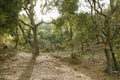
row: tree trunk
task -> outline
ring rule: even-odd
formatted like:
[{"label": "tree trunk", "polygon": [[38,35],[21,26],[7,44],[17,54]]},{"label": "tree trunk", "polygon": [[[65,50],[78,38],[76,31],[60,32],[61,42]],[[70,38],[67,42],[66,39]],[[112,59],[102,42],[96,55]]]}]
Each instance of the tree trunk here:
[{"label": "tree trunk", "polygon": [[17,34],[15,37],[15,48],[17,48],[19,40],[19,38]]},{"label": "tree trunk", "polygon": [[112,56],[114,67],[115,70],[118,71],[118,67],[116,59],[115,54],[113,50],[113,46],[112,43],[109,43],[110,49]]},{"label": "tree trunk", "polygon": [[[22,33],[25,40],[25,46],[28,42],[32,48],[32,45],[33,47],[31,40],[28,38],[27,37],[24,30],[20,24],[19,27]],[[30,36],[30,31],[29,34]]]},{"label": "tree trunk", "polygon": [[69,36],[70,34],[69,40],[72,41],[73,35],[72,27],[70,25],[70,29]]},{"label": "tree trunk", "polygon": [[[109,42],[110,44],[111,38],[111,33],[112,35],[111,30],[111,28],[110,23],[111,19],[116,11],[118,10],[116,9],[118,5],[116,1],[116,3],[114,3],[115,1],[114,0],[110,0],[110,9],[108,13],[107,14],[101,11],[103,10],[102,6],[98,0],[98,2],[95,0],[93,2],[93,4],[91,0],[88,0],[89,3],[91,7],[91,13],[93,16],[93,10],[97,13],[105,18],[104,25],[104,29],[103,27],[104,31],[105,32],[102,31],[105,36],[104,40],[105,39],[103,42],[104,42],[104,48],[105,46],[104,51],[106,56],[107,62],[107,69],[106,69],[109,74],[113,73],[112,72],[112,64],[111,60],[110,47]],[[98,5],[100,9],[99,11],[96,6],[97,5]]]},{"label": "tree trunk", "polygon": [[80,53],[80,46],[78,44],[77,49],[78,53]]},{"label": "tree trunk", "polygon": [[82,54],[84,51],[84,45],[83,41],[81,46]]},{"label": "tree trunk", "polygon": [[33,58],[34,60],[39,54],[39,50],[37,37],[37,27],[34,26],[32,29],[33,31],[33,36],[34,40],[32,48]]},{"label": "tree trunk", "polygon": [[112,74],[112,65],[110,51],[109,52],[110,48],[109,50],[109,45],[111,38],[111,34],[110,27],[109,23],[110,19],[109,17],[105,17],[105,23],[104,21],[105,29],[107,35],[104,36],[106,36],[106,40],[104,44],[105,48],[104,46],[104,50],[106,57],[107,61],[107,65],[106,72],[109,72],[107,73]]},{"label": "tree trunk", "polygon": [[[107,47],[105,47],[104,51],[106,56],[107,64],[107,68],[105,70],[107,73],[112,74],[112,64],[111,63],[109,50]],[[108,45],[104,45],[106,46]]]},{"label": "tree trunk", "polygon": [[15,48],[17,48],[19,40],[18,28],[19,27],[16,27],[15,34]]}]

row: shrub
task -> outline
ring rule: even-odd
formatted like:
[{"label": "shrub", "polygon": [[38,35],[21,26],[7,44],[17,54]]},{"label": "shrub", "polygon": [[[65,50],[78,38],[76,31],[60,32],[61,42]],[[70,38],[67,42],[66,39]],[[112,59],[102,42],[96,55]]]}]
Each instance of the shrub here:
[{"label": "shrub", "polygon": [[71,53],[71,58],[73,59],[77,59],[79,57],[79,53],[75,52],[71,52],[70,55]]}]

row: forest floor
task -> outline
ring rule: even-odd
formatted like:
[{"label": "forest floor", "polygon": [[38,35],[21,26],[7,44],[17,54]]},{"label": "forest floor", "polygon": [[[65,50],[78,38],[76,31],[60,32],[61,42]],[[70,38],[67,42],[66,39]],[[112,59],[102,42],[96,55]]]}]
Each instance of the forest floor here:
[{"label": "forest floor", "polygon": [[106,64],[105,66],[105,61],[106,61],[103,53],[91,55],[84,55],[82,56],[78,59],[71,59],[67,52],[63,52],[45,53],[41,53],[40,56],[37,57],[36,60],[33,60],[30,53],[22,52],[20,51],[15,54],[17,55],[11,56],[13,57],[8,59],[2,60],[1,58],[0,63],[0,80],[120,80],[120,78],[118,75],[112,74],[114,75],[109,75],[106,73],[104,71]]}]

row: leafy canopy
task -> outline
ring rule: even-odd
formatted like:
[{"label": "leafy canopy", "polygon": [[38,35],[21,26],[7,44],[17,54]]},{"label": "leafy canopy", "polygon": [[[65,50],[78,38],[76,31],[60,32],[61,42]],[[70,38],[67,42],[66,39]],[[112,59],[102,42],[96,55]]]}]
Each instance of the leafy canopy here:
[{"label": "leafy canopy", "polygon": [[21,0],[0,0],[0,29],[1,27],[0,32],[5,31],[9,29],[13,30],[12,29],[17,25],[17,20],[19,12],[21,9]]}]

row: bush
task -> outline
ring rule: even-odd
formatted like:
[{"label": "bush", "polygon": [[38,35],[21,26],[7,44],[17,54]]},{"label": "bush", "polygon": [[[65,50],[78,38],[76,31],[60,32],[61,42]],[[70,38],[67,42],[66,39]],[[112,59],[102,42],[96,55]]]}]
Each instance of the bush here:
[{"label": "bush", "polygon": [[79,53],[75,52],[71,52],[70,55],[71,53],[71,58],[73,59],[77,59],[79,57]]}]

